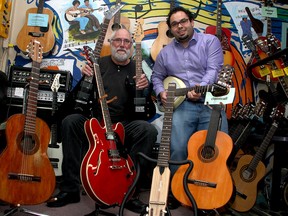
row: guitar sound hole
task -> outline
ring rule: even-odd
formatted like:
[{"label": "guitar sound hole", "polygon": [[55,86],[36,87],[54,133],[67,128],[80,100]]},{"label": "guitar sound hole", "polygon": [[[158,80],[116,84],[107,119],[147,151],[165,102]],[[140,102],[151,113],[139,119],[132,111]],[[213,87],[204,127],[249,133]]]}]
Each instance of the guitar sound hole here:
[{"label": "guitar sound hole", "polygon": [[21,150],[23,153],[24,154],[34,154],[36,151],[36,143],[34,137],[31,135],[24,135],[23,139],[21,141]]},{"label": "guitar sound hole", "polygon": [[169,38],[173,38],[174,37],[170,30],[167,30],[166,32],[166,36]]},{"label": "guitar sound hole", "polygon": [[115,31],[122,28],[122,26],[120,24],[116,23],[115,22],[112,26],[112,31]]},{"label": "guitar sound hole", "polygon": [[213,148],[211,147],[204,147],[202,150],[201,154],[204,159],[211,159],[215,154],[215,152]]}]

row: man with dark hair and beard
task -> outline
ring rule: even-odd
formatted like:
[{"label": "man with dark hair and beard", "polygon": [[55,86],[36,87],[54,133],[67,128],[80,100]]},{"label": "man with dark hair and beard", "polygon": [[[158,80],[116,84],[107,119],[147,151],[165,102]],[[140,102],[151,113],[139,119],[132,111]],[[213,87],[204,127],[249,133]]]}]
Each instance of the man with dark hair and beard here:
[{"label": "man with dark hair and beard", "polygon": [[[173,76],[183,81],[188,88],[198,85],[203,86],[215,83],[223,65],[223,53],[220,41],[216,36],[197,32],[194,28],[194,16],[190,11],[182,7],[176,7],[169,12],[167,20],[167,24],[174,37],[173,41],[162,49],[156,59],[151,78],[154,90],[165,108],[167,97],[167,92],[164,87],[163,82],[166,77]],[[193,90],[188,92],[184,101],[174,110],[173,115],[171,137],[171,152],[170,159],[174,161],[179,161],[186,160],[188,156],[187,147],[189,139],[194,132],[201,130],[207,130],[209,125],[212,110],[204,104],[204,98]],[[221,115],[222,119],[221,130],[228,133],[228,126],[226,114],[223,109]],[[171,208],[179,206],[170,193],[168,205]],[[179,167],[175,165],[170,166],[171,172],[172,177]]]},{"label": "man with dark hair and beard", "polygon": [[[99,65],[105,92],[107,95],[108,107],[112,123],[116,123],[120,122],[124,125],[125,134],[124,145],[135,165],[136,163],[136,153],[141,152],[149,156],[151,156],[153,146],[157,138],[157,130],[153,125],[146,121],[142,120],[134,119],[128,108],[135,95],[129,89],[132,82],[134,87],[141,89],[147,88],[149,83],[144,73],[135,84],[135,76],[136,66],[134,61],[129,58],[133,43],[131,33],[125,29],[119,29],[113,33],[110,40],[111,50],[111,56],[106,56],[99,59]],[[67,116],[62,122],[63,165],[62,166],[63,180],[60,184],[60,192],[55,197],[48,201],[47,207],[60,207],[72,203],[76,203],[80,201],[80,168],[83,155],[87,152],[89,144],[84,129],[84,122],[90,118],[82,114],[75,113]],[[138,193],[139,185],[136,185],[136,190],[132,198],[125,205],[126,208],[137,213],[141,213],[145,211],[146,205],[138,199]],[[82,70],[82,74],[89,76],[93,76],[93,71],[87,63]],[[141,170],[149,164],[144,160],[140,160],[141,173],[146,173]],[[96,111],[96,117],[101,123],[102,113]],[[100,110],[100,105],[98,105],[97,110]],[[99,185],[100,188],[104,186]]]}]

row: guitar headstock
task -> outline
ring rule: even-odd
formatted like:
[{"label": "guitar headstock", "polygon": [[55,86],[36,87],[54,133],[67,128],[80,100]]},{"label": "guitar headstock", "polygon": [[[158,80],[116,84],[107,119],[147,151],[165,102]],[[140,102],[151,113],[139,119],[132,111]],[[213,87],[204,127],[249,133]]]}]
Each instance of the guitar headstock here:
[{"label": "guitar headstock", "polygon": [[41,63],[43,56],[43,50],[41,45],[40,42],[34,39],[33,40],[32,39],[28,45],[27,52],[28,50],[28,56],[35,62]]},{"label": "guitar headstock", "polygon": [[104,12],[105,19],[111,20],[114,15],[115,17],[115,14],[121,10],[122,7],[123,9],[124,5],[122,4],[123,5],[119,4],[114,5],[116,6],[110,8],[109,10]]},{"label": "guitar headstock", "polygon": [[57,73],[54,78],[53,82],[51,86],[51,90],[54,92],[58,92],[58,90],[60,87],[60,78],[61,74],[59,73]]},{"label": "guitar headstock", "polygon": [[261,99],[257,102],[257,103],[254,109],[254,113],[253,114],[259,118],[259,117],[263,116],[264,113],[267,107],[267,102]]},{"label": "guitar headstock", "polygon": [[231,87],[232,80],[232,76],[234,72],[234,67],[230,66],[232,65],[226,64],[228,65],[223,65],[223,66],[219,74],[218,75],[218,80],[216,84],[213,84],[214,88],[211,92],[213,96],[221,96],[225,95],[229,92],[229,88]]},{"label": "guitar headstock", "polygon": [[278,105],[272,109],[272,111],[270,115],[270,118],[274,121],[272,122],[279,123],[282,118],[284,117],[285,111],[285,106],[284,106],[280,104]]},{"label": "guitar headstock", "polygon": [[97,61],[98,57],[97,59],[96,54],[92,48],[88,46],[83,46],[83,50],[85,57],[87,60],[89,62],[93,64],[96,63],[94,64],[98,63]]},{"label": "guitar headstock", "polygon": [[141,43],[141,42],[143,39],[145,35],[144,34],[143,23],[144,25],[144,19],[138,19],[136,22],[136,29],[134,35],[134,41],[137,43]]},{"label": "guitar headstock", "polygon": [[256,47],[254,43],[253,38],[250,36],[245,34],[245,35],[242,36],[242,41],[243,39],[244,44],[247,48],[253,52],[254,52],[256,51]]}]

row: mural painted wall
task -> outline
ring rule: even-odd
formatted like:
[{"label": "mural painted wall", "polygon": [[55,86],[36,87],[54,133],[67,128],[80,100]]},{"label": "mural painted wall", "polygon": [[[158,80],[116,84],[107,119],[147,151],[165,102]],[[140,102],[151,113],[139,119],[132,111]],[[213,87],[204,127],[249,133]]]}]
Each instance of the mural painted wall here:
[{"label": "mural painted wall", "polygon": [[[107,17],[107,10],[112,10],[115,4],[124,4],[119,17],[115,16],[111,21],[120,18],[120,22],[132,32],[135,32],[137,20],[143,19],[144,38],[142,40],[141,45],[143,57],[148,66],[152,67],[155,57],[161,48],[171,39],[167,37],[166,33],[167,27],[165,23],[167,15],[170,9],[176,6],[182,6],[193,12],[195,17],[195,31],[212,33],[217,30],[215,27],[223,28],[222,34],[226,34],[226,42],[229,46],[224,55],[226,62],[234,66],[235,70],[233,78],[233,85],[236,90],[235,98],[233,104],[227,106],[227,115],[231,115],[232,106],[238,103],[243,104],[257,100],[257,89],[261,85],[261,81],[253,78],[253,75],[247,72],[247,65],[251,59],[251,51],[244,44],[241,38],[243,34],[243,30],[251,33],[253,39],[272,33],[280,41],[283,50],[287,45],[288,13],[288,4],[274,1],[273,6],[265,7],[270,1],[261,1],[253,0],[249,1],[219,0],[177,0],[173,1],[163,0],[125,0],[121,1],[117,0],[91,0],[89,2],[94,10],[91,14],[94,20],[90,20],[85,29],[86,34],[79,33],[79,24],[74,17],[65,15],[65,11],[72,6],[72,0],[58,1],[60,0],[40,0],[40,7],[42,2],[45,9],[53,11],[53,20],[51,23],[51,29],[55,38],[55,44],[49,53],[45,55],[42,61],[41,67],[50,67],[62,70],[69,70],[73,75],[73,86],[78,82],[81,77],[80,71],[85,59],[81,50],[85,44],[94,48],[100,33],[99,28],[92,24],[98,20],[101,24]],[[13,4],[15,21],[13,22],[18,24],[11,27],[14,35],[11,41],[16,41],[19,36],[18,29],[27,27],[28,14],[18,12],[32,8],[39,9],[39,0],[17,0],[17,3]],[[15,42],[14,49],[16,53],[15,60],[7,62],[9,65],[14,64],[18,66],[29,66],[31,62]],[[255,25],[246,28],[241,26],[241,21],[245,18]],[[21,33],[21,42],[27,35]],[[107,35],[111,31],[108,25]],[[81,0],[81,6],[83,5],[83,0]]]}]

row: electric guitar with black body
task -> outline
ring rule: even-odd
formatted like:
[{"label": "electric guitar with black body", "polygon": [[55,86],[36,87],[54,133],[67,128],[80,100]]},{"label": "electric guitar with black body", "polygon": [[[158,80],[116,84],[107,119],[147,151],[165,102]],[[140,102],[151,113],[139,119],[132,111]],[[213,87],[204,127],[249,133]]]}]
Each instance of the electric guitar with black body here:
[{"label": "electric guitar with black body", "polygon": [[[133,116],[135,119],[139,119],[148,120],[152,118],[153,118],[156,113],[156,108],[151,96],[151,90],[148,88],[143,90],[139,89],[135,86],[136,91],[135,94],[134,100],[132,104],[133,104]],[[134,35],[134,39],[136,44],[136,54],[135,58],[136,68],[136,78],[135,82],[137,82],[140,78],[143,73],[142,70],[142,55],[141,42],[144,37],[144,32],[143,25],[144,21],[143,19],[139,19],[138,21],[137,19],[137,28]]]},{"label": "electric guitar with black body", "polygon": [[[94,76],[90,76],[84,75],[81,80],[75,87],[73,91],[78,93],[77,94],[75,98],[75,104],[74,109],[76,112],[85,113],[89,113],[92,105],[93,103],[91,99],[93,95],[91,94],[93,89],[93,80]],[[108,12],[105,12],[105,18],[102,24],[101,25],[101,31],[96,44],[95,47],[94,52],[95,58],[99,59],[100,58],[100,54],[103,44],[104,39],[106,34],[109,23],[112,18],[124,5],[116,5],[115,8],[111,8]],[[72,91],[72,96],[74,96],[73,92]]]}]

